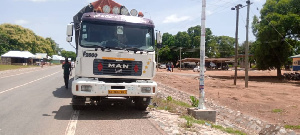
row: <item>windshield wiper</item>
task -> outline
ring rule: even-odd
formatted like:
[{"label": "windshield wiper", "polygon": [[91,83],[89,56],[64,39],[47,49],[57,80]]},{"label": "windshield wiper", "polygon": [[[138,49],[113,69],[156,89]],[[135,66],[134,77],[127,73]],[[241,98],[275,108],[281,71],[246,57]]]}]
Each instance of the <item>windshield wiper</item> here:
[{"label": "windshield wiper", "polygon": [[130,48],[125,48],[126,51],[134,51],[135,54],[137,51],[143,51],[143,49],[141,49],[134,47],[128,47]]},{"label": "windshield wiper", "polygon": [[148,50],[148,49],[144,51],[150,52],[154,52],[154,49],[150,49]]},{"label": "windshield wiper", "polygon": [[148,52],[152,52],[155,50],[151,49],[153,50],[144,49],[140,49],[136,47],[132,47],[128,48],[125,48],[126,51],[134,51],[135,54],[137,51],[146,51],[148,54]]},{"label": "windshield wiper", "polygon": [[117,47],[105,47],[109,49],[119,50],[123,50],[123,48]]},{"label": "windshield wiper", "polygon": [[103,51],[108,48],[101,45],[91,45],[87,44],[87,47],[91,48],[95,48],[95,51],[98,51],[98,47],[99,48]]}]

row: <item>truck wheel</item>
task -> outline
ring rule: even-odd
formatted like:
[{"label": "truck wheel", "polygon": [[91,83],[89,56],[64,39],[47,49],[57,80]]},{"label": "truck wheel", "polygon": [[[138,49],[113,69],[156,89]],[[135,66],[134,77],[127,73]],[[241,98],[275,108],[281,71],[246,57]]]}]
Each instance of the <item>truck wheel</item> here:
[{"label": "truck wheel", "polygon": [[84,110],[85,106],[85,97],[76,96],[74,95],[72,99],[72,106],[73,110]]},{"label": "truck wheel", "polygon": [[142,111],[146,110],[146,109],[150,103],[150,99],[151,98],[147,97],[145,102],[143,99],[145,97],[138,97],[137,99],[136,97],[135,103],[135,107],[139,110],[144,110]]}]

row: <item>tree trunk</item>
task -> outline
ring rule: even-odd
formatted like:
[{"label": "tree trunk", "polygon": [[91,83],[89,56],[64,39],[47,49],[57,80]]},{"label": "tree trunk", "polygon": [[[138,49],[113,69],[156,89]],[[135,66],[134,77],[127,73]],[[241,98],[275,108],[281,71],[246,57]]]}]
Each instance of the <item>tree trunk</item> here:
[{"label": "tree trunk", "polygon": [[280,67],[278,68],[277,66],[277,77],[280,78],[281,76],[281,68]]}]

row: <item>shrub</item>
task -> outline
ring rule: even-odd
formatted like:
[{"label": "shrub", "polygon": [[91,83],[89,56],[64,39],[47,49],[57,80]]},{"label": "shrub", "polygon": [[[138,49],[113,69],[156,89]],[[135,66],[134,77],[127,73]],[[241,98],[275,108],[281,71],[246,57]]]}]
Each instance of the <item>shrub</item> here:
[{"label": "shrub", "polygon": [[199,100],[193,96],[190,96],[190,97],[192,104],[193,107],[197,107],[199,103]]}]

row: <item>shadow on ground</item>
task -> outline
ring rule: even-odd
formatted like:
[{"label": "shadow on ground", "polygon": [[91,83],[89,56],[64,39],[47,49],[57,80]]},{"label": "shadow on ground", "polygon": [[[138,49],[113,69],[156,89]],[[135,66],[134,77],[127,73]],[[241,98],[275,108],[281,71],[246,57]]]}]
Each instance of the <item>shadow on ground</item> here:
[{"label": "shadow on ground", "polygon": [[[133,104],[131,103],[114,103],[112,106],[112,102],[103,102],[97,106],[93,105],[87,106],[84,110],[80,110],[80,114],[78,118],[78,120],[113,120],[132,119],[145,119],[150,118],[147,116],[148,112],[146,111],[142,111],[135,109]],[[71,116],[69,112],[69,116],[66,117],[65,113],[67,112],[73,111],[71,105],[67,105],[65,106],[61,106],[58,111],[54,111],[51,113],[55,113],[55,117],[54,118],[58,120],[70,120],[70,116]]]},{"label": "shadow on ground", "polygon": [[69,88],[67,89],[66,90],[65,86],[61,86],[60,88],[56,88],[56,90],[52,92],[53,96],[59,98],[72,98],[72,94],[71,89],[72,83],[74,79],[75,78],[71,78],[69,81]]}]

